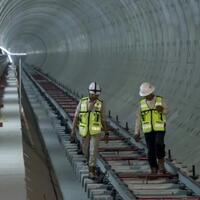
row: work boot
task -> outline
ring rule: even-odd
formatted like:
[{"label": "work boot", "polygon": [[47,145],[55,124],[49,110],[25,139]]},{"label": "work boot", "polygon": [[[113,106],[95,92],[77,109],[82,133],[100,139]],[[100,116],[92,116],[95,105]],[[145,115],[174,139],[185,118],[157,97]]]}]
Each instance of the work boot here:
[{"label": "work boot", "polygon": [[151,173],[152,175],[156,175],[157,173],[157,168],[156,167],[152,167],[151,169]]},{"label": "work boot", "polygon": [[162,159],[158,159],[158,167],[159,173],[164,174],[162,173],[166,173],[166,170],[164,165],[165,161],[165,160],[163,157]]},{"label": "work boot", "polygon": [[95,180],[96,176],[96,167],[94,166],[89,166],[89,178],[92,178],[90,179]]},{"label": "work boot", "polygon": [[70,137],[70,143],[75,143],[75,137],[76,136],[72,135]]}]

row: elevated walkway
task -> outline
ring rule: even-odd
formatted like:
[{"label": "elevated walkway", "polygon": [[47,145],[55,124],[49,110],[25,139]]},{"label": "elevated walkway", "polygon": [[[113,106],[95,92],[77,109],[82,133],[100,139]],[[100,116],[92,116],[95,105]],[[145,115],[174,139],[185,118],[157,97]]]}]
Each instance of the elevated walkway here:
[{"label": "elevated walkway", "polygon": [[2,107],[0,111],[1,116],[0,119],[1,124],[0,131],[0,192],[0,199],[5,200],[9,200],[13,199],[18,200],[26,200],[25,172],[23,155],[22,140],[21,124],[20,117],[19,105],[18,86],[16,74],[16,70],[15,66],[9,66],[6,73],[4,73],[4,78],[2,79],[0,91],[1,93],[1,101]]}]

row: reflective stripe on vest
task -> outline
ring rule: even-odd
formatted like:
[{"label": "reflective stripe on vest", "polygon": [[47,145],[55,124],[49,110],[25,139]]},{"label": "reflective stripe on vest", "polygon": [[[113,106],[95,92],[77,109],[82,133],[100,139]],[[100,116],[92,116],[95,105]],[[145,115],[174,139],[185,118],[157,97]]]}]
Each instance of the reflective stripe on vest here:
[{"label": "reflective stripe on vest", "polygon": [[79,116],[79,129],[80,135],[84,137],[88,134],[93,135],[99,134],[101,131],[102,126],[101,119],[101,113],[102,103],[100,100],[96,100],[96,102],[94,105],[93,110],[95,111],[88,111],[88,106],[89,98],[87,97],[81,99],[81,102]]},{"label": "reflective stripe on vest", "polygon": [[162,106],[162,97],[157,96],[156,99],[155,107],[154,109],[150,109],[147,103],[146,104],[146,99],[142,99],[140,102],[141,117],[141,121],[143,133],[148,133],[154,131],[161,131],[161,132],[165,131],[166,123],[166,115],[162,113],[160,113],[155,109],[157,105],[158,106]]}]

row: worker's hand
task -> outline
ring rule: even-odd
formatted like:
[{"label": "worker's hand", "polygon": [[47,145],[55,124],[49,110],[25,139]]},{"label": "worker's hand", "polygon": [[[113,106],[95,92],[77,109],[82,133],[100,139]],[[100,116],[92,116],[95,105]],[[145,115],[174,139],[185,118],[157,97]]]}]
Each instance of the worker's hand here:
[{"label": "worker's hand", "polygon": [[104,136],[104,140],[107,145],[109,142],[109,133],[107,131]]},{"label": "worker's hand", "polygon": [[139,142],[141,139],[140,134],[135,134],[134,138],[136,142]]},{"label": "worker's hand", "polygon": [[156,110],[160,113],[163,113],[164,108],[161,106],[156,106]]}]

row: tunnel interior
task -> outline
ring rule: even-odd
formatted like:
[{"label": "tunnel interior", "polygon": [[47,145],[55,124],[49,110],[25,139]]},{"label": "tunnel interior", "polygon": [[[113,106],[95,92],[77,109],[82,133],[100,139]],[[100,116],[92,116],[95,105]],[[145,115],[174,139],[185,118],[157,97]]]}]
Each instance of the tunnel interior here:
[{"label": "tunnel interior", "polygon": [[26,52],[25,63],[39,68],[65,85],[75,90],[80,94],[87,95],[87,89],[90,82],[95,81],[101,85],[103,98],[105,102],[107,110],[111,110],[113,116],[118,115],[122,124],[128,122],[132,132],[134,131],[135,112],[138,106],[140,84],[145,81],[151,82],[156,88],[156,94],[165,97],[169,108],[166,139],[167,149],[171,149],[172,156],[189,167],[195,164],[200,173],[200,129],[198,125],[200,120],[199,104],[200,92],[199,88],[200,80],[199,76],[200,50],[200,0],[194,0],[109,0],[1,0],[0,5],[0,45],[12,52]]}]

